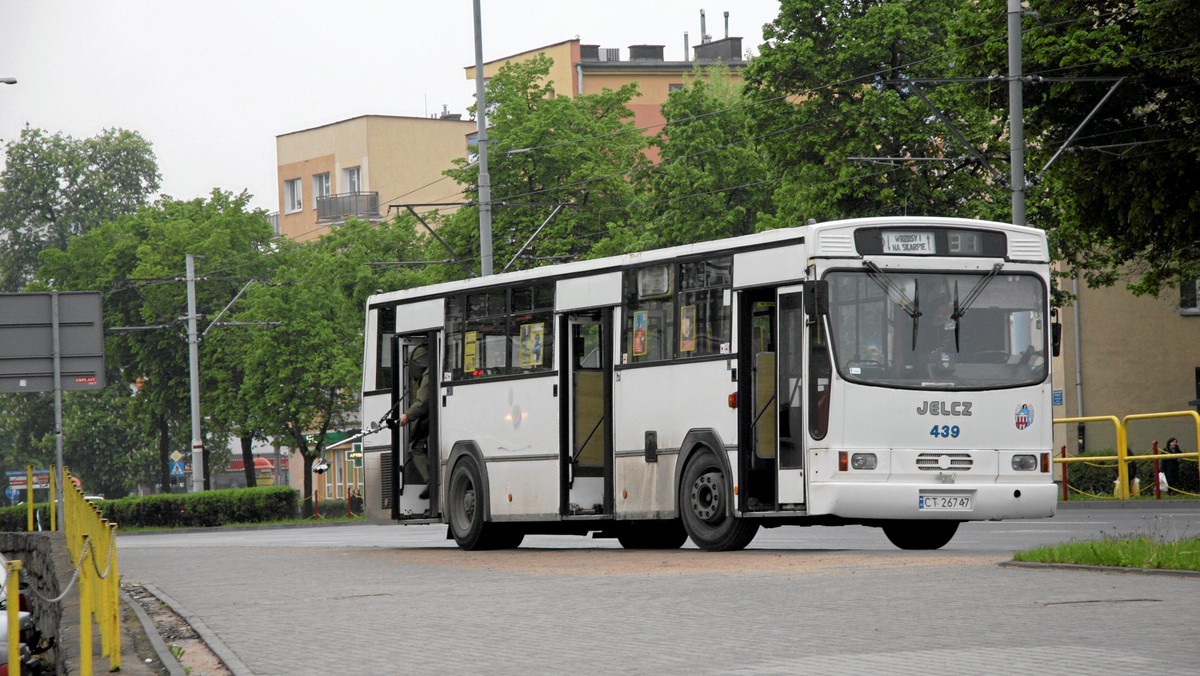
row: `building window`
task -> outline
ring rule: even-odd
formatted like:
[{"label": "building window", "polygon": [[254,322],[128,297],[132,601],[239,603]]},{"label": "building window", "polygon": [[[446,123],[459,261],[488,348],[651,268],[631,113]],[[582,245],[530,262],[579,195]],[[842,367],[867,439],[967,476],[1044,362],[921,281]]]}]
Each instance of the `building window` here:
[{"label": "building window", "polygon": [[353,193],[361,192],[362,188],[361,181],[361,174],[360,167],[351,167],[343,170],[343,176],[344,192]]},{"label": "building window", "polygon": [[285,213],[294,213],[302,210],[302,184],[300,178],[285,181]]},{"label": "building window", "polygon": [[1200,277],[1196,277],[1184,282],[1180,288],[1180,314],[1185,315],[1200,316]]},{"label": "building window", "polygon": [[672,93],[678,91],[684,90],[684,85],[681,83],[668,83],[668,93]]},{"label": "building window", "polygon": [[315,174],[312,178],[313,208],[316,209],[318,199],[322,197],[328,197],[331,193],[331,183],[330,174],[327,172],[320,174]]}]

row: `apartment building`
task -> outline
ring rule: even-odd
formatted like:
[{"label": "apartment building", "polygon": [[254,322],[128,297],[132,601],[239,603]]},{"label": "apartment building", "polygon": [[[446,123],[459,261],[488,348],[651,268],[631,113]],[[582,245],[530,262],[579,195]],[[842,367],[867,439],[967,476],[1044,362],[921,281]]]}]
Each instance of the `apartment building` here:
[{"label": "apartment building", "polygon": [[[666,61],[664,45],[630,45],[623,60],[621,49],[582,44],[577,38],[529,50],[483,63],[484,78],[493,77],[506,62],[517,62],[545,53],[554,62],[547,79],[554,84],[556,94],[576,96],[598,93],[606,89],[614,90],[631,82],[637,83],[640,95],[629,104],[634,124],[648,135],[657,134],[665,121],[660,108],[671,92],[684,86],[697,68],[721,64],[728,68],[732,82],[740,84],[746,63],[742,51],[742,37],[726,37],[722,39],[707,41],[693,47],[691,60]],[[475,80],[475,66],[464,68],[467,79]],[[653,148],[649,154],[652,159],[658,159]]]},{"label": "apartment building", "polygon": [[388,217],[387,205],[399,202],[412,203],[456,200],[461,187],[441,173],[456,159],[467,157],[467,135],[475,130],[475,122],[462,120],[460,116],[445,112],[436,118],[366,115],[280,135],[276,137],[279,205],[276,233],[298,241],[315,239],[346,219],[377,220]]}]

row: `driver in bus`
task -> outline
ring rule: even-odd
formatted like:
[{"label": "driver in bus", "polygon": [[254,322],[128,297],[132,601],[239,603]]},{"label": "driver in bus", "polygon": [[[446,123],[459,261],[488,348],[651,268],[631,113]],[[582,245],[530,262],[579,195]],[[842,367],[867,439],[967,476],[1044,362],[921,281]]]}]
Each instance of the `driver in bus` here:
[{"label": "driver in bus", "polygon": [[408,435],[409,445],[409,458],[420,474],[426,485],[418,497],[423,500],[429,498],[429,466],[428,445],[429,429],[428,416],[431,382],[427,367],[427,350],[424,343],[420,343],[410,351],[407,363],[409,405],[405,412],[400,415],[398,422],[400,427],[412,425]]}]

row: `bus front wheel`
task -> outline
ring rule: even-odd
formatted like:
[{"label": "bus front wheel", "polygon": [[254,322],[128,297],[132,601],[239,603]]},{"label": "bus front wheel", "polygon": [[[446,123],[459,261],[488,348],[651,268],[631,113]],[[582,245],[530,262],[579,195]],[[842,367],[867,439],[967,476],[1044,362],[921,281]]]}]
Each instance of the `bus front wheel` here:
[{"label": "bus front wheel", "polygon": [[685,468],[680,486],[678,504],[682,522],[688,535],[697,546],[707,551],[732,551],[744,549],[755,536],[760,525],[756,522],[731,516],[728,503],[732,494],[723,470],[712,450],[703,450],[692,457]]},{"label": "bus front wheel", "polygon": [[900,521],[883,526],[884,533],[892,544],[899,548],[907,550],[936,550],[949,543],[955,534],[959,525],[958,521]]},{"label": "bus front wheel", "polygon": [[447,509],[451,534],[460,548],[466,550],[505,549],[518,547],[522,541],[524,534],[515,528],[484,522],[484,502],[486,498],[480,472],[474,461],[465,459],[456,464],[450,476],[447,492]]}]

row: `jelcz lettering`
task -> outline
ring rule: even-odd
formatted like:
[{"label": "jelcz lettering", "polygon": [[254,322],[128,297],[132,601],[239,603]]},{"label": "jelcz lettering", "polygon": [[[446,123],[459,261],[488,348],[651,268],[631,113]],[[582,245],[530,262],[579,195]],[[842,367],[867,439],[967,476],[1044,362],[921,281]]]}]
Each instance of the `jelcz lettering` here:
[{"label": "jelcz lettering", "polygon": [[926,400],[916,410],[918,415],[948,416],[961,417],[967,417],[971,416],[972,402],[966,401],[954,401],[950,402],[938,401],[932,401]]}]

